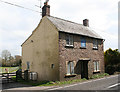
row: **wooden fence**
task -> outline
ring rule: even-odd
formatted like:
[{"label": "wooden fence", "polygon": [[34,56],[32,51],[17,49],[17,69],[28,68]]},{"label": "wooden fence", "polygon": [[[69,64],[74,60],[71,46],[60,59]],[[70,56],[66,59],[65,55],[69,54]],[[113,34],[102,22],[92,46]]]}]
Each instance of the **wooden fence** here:
[{"label": "wooden fence", "polygon": [[[20,77],[17,73],[16,75],[16,72],[12,73],[0,73],[0,75],[2,78],[2,83],[8,83],[16,81],[17,82]],[[14,80],[13,81],[13,79],[14,79]]]},{"label": "wooden fence", "polygon": [[[16,82],[20,79],[21,80],[22,79],[27,81],[28,79],[29,81],[29,75],[30,71],[29,73],[27,69],[26,71],[22,72],[23,71],[17,71],[13,73],[0,73],[0,77],[2,77],[2,83],[8,83],[16,81],[14,82]],[[14,77],[13,78],[13,76],[14,76]],[[14,79],[15,80],[13,80],[13,79]]]}]

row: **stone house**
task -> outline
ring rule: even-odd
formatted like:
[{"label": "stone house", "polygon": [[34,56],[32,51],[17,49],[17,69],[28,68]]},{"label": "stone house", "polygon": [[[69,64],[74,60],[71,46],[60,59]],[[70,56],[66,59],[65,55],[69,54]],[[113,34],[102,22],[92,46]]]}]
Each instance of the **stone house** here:
[{"label": "stone house", "polygon": [[96,33],[91,29],[89,27],[89,23],[88,19],[83,20],[83,24],[80,24],[76,23],[56,17],[50,16],[50,6],[49,6],[46,1],[42,9],[42,18],[40,22],[37,27],[28,38],[22,45],[22,59],[23,57],[22,67],[23,71],[28,70],[32,72],[37,72],[38,74],[38,81],[46,80],[53,81],[59,80],[59,81],[75,79],[88,78],[97,73],[104,73],[104,54],[103,45],[104,39],[102,38]]}]

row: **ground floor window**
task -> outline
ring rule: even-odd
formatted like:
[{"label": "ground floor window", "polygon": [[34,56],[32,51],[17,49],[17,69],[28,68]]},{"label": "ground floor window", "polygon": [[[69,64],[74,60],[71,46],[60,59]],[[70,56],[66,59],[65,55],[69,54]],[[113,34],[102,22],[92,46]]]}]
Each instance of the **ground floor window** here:
[{"label": "ground floor window", "polygon": [[68,75],[74,74],[74,62],[70,61],[67,63],[67,74],[70,74]]},{"label": "ground floor window", "polygon": [[94,72],[100,71],[99,70],[99,61],[94,61]]},{"label": "ground floor window", "polygon": [[27,70],[31,69],[30,68],[30,62],[28,60],[27,65]]}]

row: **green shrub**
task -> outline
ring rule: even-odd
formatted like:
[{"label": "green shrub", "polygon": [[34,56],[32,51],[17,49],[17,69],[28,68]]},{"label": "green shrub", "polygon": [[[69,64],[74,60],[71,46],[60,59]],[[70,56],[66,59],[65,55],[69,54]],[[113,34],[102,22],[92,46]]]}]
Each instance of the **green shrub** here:
[{"label": "green shrub", "polygon": [[108,76],[109,74],[108,73],[104,73],[104,76]]},{"label": "green shrub", "polygon": [[119,72],[120,72],[120,65],[119,63],[116,67],[116,71]]},{"label": "green shrub", "polygon": [[111,65],[108,65],[105,70],[105,72],[111,75],[114,74],[115,70],[115,67]]},{"label": "green shrub", "polygon": [[102,77],[110,75],[106,73],[102,74],[97,74],[93,75],[90,79],[102,78]]}]

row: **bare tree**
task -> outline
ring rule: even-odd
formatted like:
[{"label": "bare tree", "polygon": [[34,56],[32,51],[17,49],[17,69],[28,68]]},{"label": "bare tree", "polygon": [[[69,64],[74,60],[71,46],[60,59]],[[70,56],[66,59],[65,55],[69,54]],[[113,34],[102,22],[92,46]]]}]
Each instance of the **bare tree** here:
[{"label": "bare tree", "polygon": [[1,58],[5,60],[5,62],[6,62],[10,60],[11,58],[11,53],[7,50],[3,50],[1,56],[3,57]]}]

